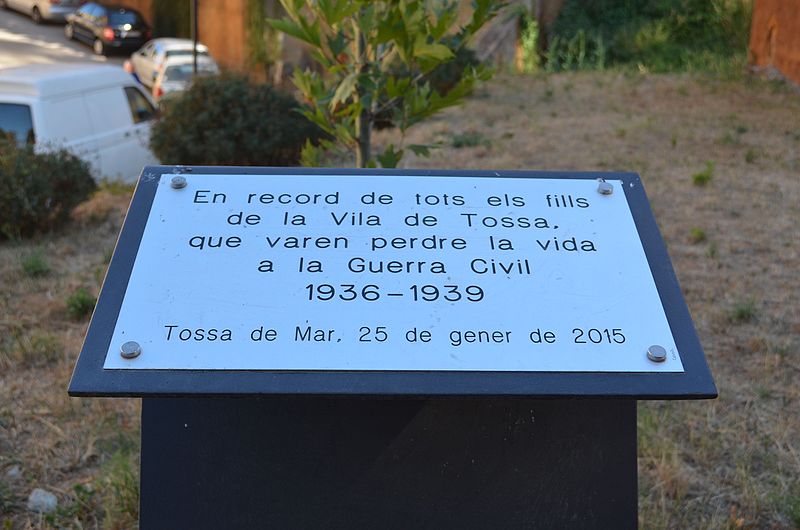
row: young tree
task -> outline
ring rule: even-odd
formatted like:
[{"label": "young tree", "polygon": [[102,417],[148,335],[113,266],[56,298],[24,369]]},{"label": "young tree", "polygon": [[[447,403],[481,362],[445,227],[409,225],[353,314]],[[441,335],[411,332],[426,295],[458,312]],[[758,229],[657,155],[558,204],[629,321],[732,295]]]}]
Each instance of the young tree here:
[{"label": "young tree", "polygon": [[[311,106],[304,114],[332,137],[318,148],[307,144],[303,160],[309,163],[319,159],[319,150],[339,145],[355,151],[357,167],[396,167],[404,152],[404,145],[389,145],[377,156],[372,152],[371,133],[377,119],[388,120],[400,130],[403,139],[408,128],[442,110],[458,103],[471,91],[477,81],[488,78],[488,69],[481,67],[467,66],[446,90],[432,88],[430,78],[437,68],[453,60],[480,28],[496,15],[504,4],[491,0],[473,0],[469,19],[461,24],[458,0],[280,0],[288,16],[283,19],[269,19],[268,24],[308,44],[324,73],[307,70],[294,72],[294,83]],[[409,145],[408,149],[424,156],[429,146]]]}]

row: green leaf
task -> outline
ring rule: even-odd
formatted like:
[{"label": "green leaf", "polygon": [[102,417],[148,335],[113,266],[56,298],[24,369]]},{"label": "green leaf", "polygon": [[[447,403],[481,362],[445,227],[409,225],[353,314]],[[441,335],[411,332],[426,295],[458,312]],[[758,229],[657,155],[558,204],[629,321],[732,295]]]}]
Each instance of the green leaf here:
[{"label": "green leaf", "polygon": [[430,154],[430,149],[437,147],[433,145],[412,144],[407,147],[416,155],[421,156],[428,157]]},{"label": "green leaf", "polygon": [[413,52],[414,56],[419,58],[430,59],[441,61],[445,61],[453,57],[453,52],[446,46],[442,44],[431,43],[427,43],[424,36],[420,35],[415,42]]},{"label": "green leaf", "polygon": [[327,37],[327,44],[330,50],[333,57],[338,57],[346,48],[348,44],[343,31],[339,30],[335,37]]},{"label": "green leaf", "polygon": [[282,19],[271,19],[266,19],[266,23],[273,28],[305,42],[312,43],[308,38],[302,28],[297,24],[290,20]]},{"label": "green leaf", "polygon": [[396,168],[404,153],[404,150],[395,151],[394,145],[390,144],[380,155],[376,157],[382,168]]},{"label": "green leaf", "polygon": [[343,103],[347,101],[355,91],[356,85],[358,78],[358,72],[351,72],[341,81],[337,88],[329,105],[331,111],[335,110],[339,103]]}]

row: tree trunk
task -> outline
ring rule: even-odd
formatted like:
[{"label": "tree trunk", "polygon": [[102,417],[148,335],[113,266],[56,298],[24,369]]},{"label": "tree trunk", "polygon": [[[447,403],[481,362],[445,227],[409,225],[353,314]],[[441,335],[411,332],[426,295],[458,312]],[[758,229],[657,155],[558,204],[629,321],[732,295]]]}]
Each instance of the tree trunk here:
[{"label": "tree trunk", "polygon": [[[362,106],[356,124],[356,135],[357,139],[356,158],[356,166],[359,168],[366,168],[371,158],[371,134],[372,122],[369,108]],[[368,68],[368,61],[365,37],[359,31],[357,42],[357,54],[360,64],[359,68],[361,73],[365,73]],[[358,87],[356,92],[359,100],[362,100],[362,88]]]}]

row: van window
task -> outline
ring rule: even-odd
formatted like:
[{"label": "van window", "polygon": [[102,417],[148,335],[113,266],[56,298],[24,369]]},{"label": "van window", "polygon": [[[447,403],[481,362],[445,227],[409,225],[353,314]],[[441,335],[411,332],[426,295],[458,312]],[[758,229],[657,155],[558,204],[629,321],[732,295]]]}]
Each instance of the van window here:
[{"label": "van window", "polygon": [[134,87],[125,87],[125,91],[134,123],[139,123],[150,120],[156,117],[157,111],[140,91]]},{"label": "van window", "polygon": [[19,144],[23,144],[27,143],[32,144],[35,140],[30,107],[23,104],[0,103],[0,136],[13,138]]}]

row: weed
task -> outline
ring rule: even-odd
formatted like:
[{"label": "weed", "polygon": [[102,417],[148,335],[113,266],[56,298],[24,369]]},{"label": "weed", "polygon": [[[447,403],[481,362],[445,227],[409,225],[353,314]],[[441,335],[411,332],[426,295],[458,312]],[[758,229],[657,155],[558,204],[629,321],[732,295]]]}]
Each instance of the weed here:
[{"label": "weed", "polygon": [[736,324],[749,322],[755,319],[757,314],[757,309],[755,300],[751,298],[737,301],[733,305],[728,311],[727,316],[729,322]]},{"label": "weed", "polygon": [[592,31],[587,32],[583,29],[579,29],[569,39],[557,35],[553,37],[548,46],[545,65],[545,71],[552,72],[571,70],[603,70],[606,66],[608,50],[602,35]]},{"label": "weed", "polygon": [[56,335],[34,331],[30,335],[18,337],[16,347],[12,353],[12,359],[25,366],[44,366],[52,363],[59,359],[63,348],[59,339]]},{"label": "weed", "polygon": [[730,131],[726,131],[724,135],[720,138],[719,142],[724,145],[737,145],[741,143],[739,137]]},{"label": "weed", "polygon": [[68,527],[76,521],[90,521],[95,518],[96,506],[94,497],[95,493],[91,487],[79,483],[72,486],[72,491],[71,502],[58,506],[54,512],[45,516],[45,521],[55,527]]},{"label": "weed", "polygon": [[705,169],[696,173],[692,175],[692,180],[694,185],[699,186],[704,186],[708,184],[711,180],[713,176],[715,165],[713,161],[707,161]]},{"label": "weed", "polygon": [[764,387],[760,387],[756,389],[756,393],[760,400],[761,399],[771,399],[773,396],[771,389]]},{"label": "weed", "polygon": [[120,196],[130,196],[134,190],[134,185],[118,179],[105,179],[100,182],[98,187],[100,191],[105,191],[111,195]]},{"label": "weed", "polygon": [[22,269],[25,275],[31,278],[35,278],[44,276],[50,272],[50,267],[44,256],[43,252],[39,249],[28,255],[23,258],[21,264]]},{"label": "weed", "polygon": [[9,489],[6,483],[0,478],[0,514],[7,513],[10,509],[11,501],[11,497]]},{"label": "weed", "polygon": [[784,503],[785,508],[785,512],[794,526],[800,529],[800,494],[796,494],[787,498]]},{"label": "weed", "polygon": [[718,248],[716,243],[712,241],[709,245],[706,253],[707,257],[708,257],[712,259],[716,259],[718,255]]},{"label": "weed", "polygon": [[466,147],[475,147],[481,145],[489,146],[490,142],[482,133],[475,131],[466,131],[468,132],[453,134],[451,143],[452,147],[458,149]]},{"label": "weed", "polygon": [[625,137],[627,132],[625,128],[620,127],[615,130],[615,136],[618,138],[623,138]]},{"label": "weed", "polygon": [[102,505],[105,510],[105,518],[104,522],[107,527],[127,527],[138,520],[139,496],[139,484],[136,471],[137,467],[135,456],[136,452],[120,450],[113,454],[111,458],[103,465],[99,482],[103,495]]},{"label": "weed", "polygon": [[522,27],[520,36],[521,60],[519,67],[522,72],[529,73],[536,72],[539,68],[540,59],[538,50],[539,32],[537,20],[526,13],[521,20]]},{"label": "weed", "polygon": [[695,227],[690,229],[689,239],[691,243],[696,244],[706,241],[707,237],[705,232],[703,229]]},{"label": "weed", "polygon": [[673,132],[671,138],[671,148],[674,149],[676,148],[677,144],[677,133]]},{"label": "weed", "polygon": [[77,320],[81,319],[92,312],[96,303],[96,298],[89,293],[86,289],[81,287],[68,296],[66,300],[68,314],[73,318]]},{"label": "weed", "polygon": [[745,159],[746,163],[751,164],[755,162],[758,156],[758,154],[756,150],[752,148],[748,148],[745,154]]}]

